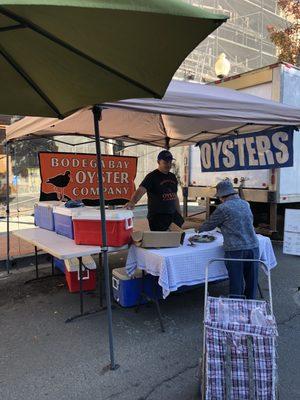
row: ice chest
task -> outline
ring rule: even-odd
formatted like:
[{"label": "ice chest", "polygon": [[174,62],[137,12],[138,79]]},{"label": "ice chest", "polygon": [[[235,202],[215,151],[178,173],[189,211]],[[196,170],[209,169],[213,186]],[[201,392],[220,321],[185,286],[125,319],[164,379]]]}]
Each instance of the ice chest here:
[{"label": "ice chest", "polygon": [[53,211],[54,219],[54,225],[55,231],[56,233],[74,240],[74,235],[73,222],[72,218],[76,215],[79,209],[80,208],[68,208],[64,206],[57,206],[59,207],[54,207]]},{"label": "ice chest", "polygon": [[[78,209],[77,215],[73,217],[74,238],[76,244],[93,245],[102,246],[101,218],[100,211],[95,209],[91,210],[83,209]],[[113,247],[119,247],[130,243],[133,226],[133,215],[132,211],[120,209],[121,210],[106,210],[107,245]]]},{"label": "ice chest", "polygon": [[[84,291],[90,291],[95,290],[96,286],[96,266],[95,262],[91,256],[87,256],[82,258],[82,264],[83,262],[82,271],[82,287]],[[65,274],[68,287],[71,293],[78,292],[80,288],[79,260],[77,258],[73,258],[65,261]]]},{"label": "ice chest", "polygon": [[[133,276],[128,276],[125,268],[117,268],[112,270],[112,280],[113,294],[114,298],[121,306],[126,307],[130,307],[134,306],[138,304],[141,292],[143,287],[142,276],[142,270],[137,270]],[[152,298],[156,296],[159,298],[162,298],[162,288],[158,285],[157,278],[147,273],[144,280],[144,290],[147,295]],[[147,302],[145,298],[142,298],[141,304],[145,304]]]},{"label": "ice chest", "polygon": [[64,274],[65,274],[65,261],[54,257],[54,267],[60,271]]},{"label": "ice chest", "polygon": [[61,202],[55,201],[42,201],[44,202],[39,202],[34,205],[34,221],[35,225],[41,228],[46,229],[52,231],[54,231],[54,223],[53,208],[62,204]]}]

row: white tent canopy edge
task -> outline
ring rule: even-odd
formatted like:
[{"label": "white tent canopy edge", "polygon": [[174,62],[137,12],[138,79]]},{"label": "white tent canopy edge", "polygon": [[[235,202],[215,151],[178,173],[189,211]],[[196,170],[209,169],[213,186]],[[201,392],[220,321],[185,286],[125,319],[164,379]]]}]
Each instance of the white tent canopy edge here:
[{"label": "white tent canopy edge", "polygon": [[[124,100],[114,103],[103,103],[102,119],[100,123],[101,137],[122,140],[129,142],[139,142],[160,147],[171,147],[196,144],[200,140],[207,140],[234,133],[239,134],[256,132],[277,126],[300,126],[300,109],[233,90],[214,86],[176,80],[172,80],[163,99],[134,99]],[[32,117],[26,117],[16,122],[7,128],[6,137],[7,141],[19,139],[32,135],[36,137],[41,136],[78,135],[94,136],[93,122],[90,116],[91,108],[84,108],[62,120],[54,118]]]}]

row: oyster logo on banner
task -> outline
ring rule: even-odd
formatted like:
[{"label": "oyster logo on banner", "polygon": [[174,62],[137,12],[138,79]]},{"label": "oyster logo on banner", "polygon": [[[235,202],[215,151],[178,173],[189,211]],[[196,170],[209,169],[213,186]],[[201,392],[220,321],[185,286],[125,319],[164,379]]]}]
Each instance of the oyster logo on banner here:
[{"label": "oyster logo on banner", "polygon": [[[99,205],[99,200],[98,174],[96,156],[97,155],[91,154],[58,153],[42,152],[39,155],[41,182],[41,191],[40,200],[81,200],[87,205]],[[137,157],[106,155],[102,155],[102,161],[104,190],[105,203],[111,205],[124,204],[130,199],[135,190],[135,186],[134,181],[136,176],[137,166]]]},{"label": "oyster logo on banner", "polygon": [[233,135],[205,141],[201,141],[196,145],[200,147],[201,172],[227,171],[239,170],[266,169],[289,167],[293,166],[293,137],[294,127],[284,127],[284,128],[262,131],[257,133]]}]

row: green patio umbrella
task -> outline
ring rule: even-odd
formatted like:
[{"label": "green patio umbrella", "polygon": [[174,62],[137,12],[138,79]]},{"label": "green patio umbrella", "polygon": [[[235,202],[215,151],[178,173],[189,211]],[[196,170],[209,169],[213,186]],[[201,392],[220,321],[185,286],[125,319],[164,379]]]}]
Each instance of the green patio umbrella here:
[{"label": "green patio umbrella", "polygon": [[[162,97],[174,73],[188,54],[213,31],[226,20],[225,16],[209,13],[202,9],[177,0],[30,0],[0,1],[0,85],[2,94],[0,98],[0,114],[10,114],[54,117],[61,118],[84,106],[128,98],[147,97]],[[111,368],[115,368],[113,344],[107,245],[106,239],[104,198],[102,190],[101,149],[98,123],[101,116],[101,107],[93,106],[98,164],[103,243],[103,258],[106,286],[110,346]]]},{"label": "green patio umbrella", "polygon": [[63,117],[81,107],[98,103],[136,97],[162,97],[170,80],[184,59],[192,50],[224,21],[226,17],[211,13],[177,0],[68,0],[49,0],[0,1],[0,85],[2,93],[0,101],[0,113],[9,114]]}]

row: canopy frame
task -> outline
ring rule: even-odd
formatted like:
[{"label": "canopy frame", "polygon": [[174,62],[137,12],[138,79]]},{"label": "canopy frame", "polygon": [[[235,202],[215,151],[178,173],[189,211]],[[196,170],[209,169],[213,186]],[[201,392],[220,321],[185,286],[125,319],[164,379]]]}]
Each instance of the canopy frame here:
[{"label": "canopy frame", "polygon": [[[103,188],[103,183],[101,155],[101,142],[106,142],[110,139],[101,139],[100,135],[99,122],[102,116],[102,107],[99,105],[95,105],[92,109],[94,124],[95,142],[98,174],[99,196],[100,211],[102,235],[102,241],[101,252],[104,256],[100,258],[103,264],[98,266],[104,270],[105,289],[106,307],[107,311],[108,333],[109,342],[110,362],[109,366],[111,370],[115,370],[119,368],[119,365],[115,363],[114,343],[112,319],[111,291],[110,282],[108,251],[106,223],[105,204]],[[6,264],[6,269],[8,275],[10,272],[10,235],[9,228],[10,211],[9,166],[9,144],[14,141],[18,142],[18,139],[12,139],[5,142],[6,154],[6,211],[7,233],[7,245],[6,249],[7,253]],[[75,144],[71,144],[60,141],[60,142],[74,146],[81,145],[85,143]],[[35,139],[46,138],[42,136],[32,135]],[[21,138],[20,141],[34,139],[31,137]],[[79,135],[84,137],[87,135]],[[88,143],[94,142],[93,140]]]},{"label": "canopy frame", "polygon": [[[16,14],[2,6],[0,6],[0,14],[13,20],[20,24],[14,27],[14,29],[28,28],[75,54],[121,79],[141,89],[150,95],[156,98],[161,98],[160,94],[141,83],[131,78],[117,70],[97,60],[53,35],[27,19]],[[55,113],[59,118],[63,118],[63,116],[51,101],[43,92],[41,89],[17,64],[1,47],[0,52],[3,56],[30,85],[43,99]],[[13,30],[12,26],[10,30]]]}]

